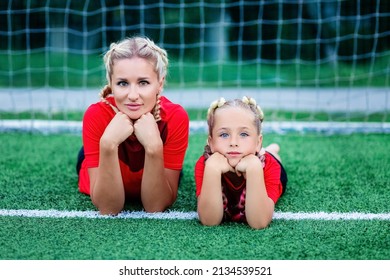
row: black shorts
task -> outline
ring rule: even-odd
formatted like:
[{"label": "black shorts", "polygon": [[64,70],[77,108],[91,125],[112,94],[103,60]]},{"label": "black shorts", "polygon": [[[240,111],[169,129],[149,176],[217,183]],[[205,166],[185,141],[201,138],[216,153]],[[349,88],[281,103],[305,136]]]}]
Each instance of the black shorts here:
[{"label": "black shorts", "polygon": [[282,195],[283,195],[286,189],[287,184],[288,180],[287,174],[282,164],[275,156],[268,152],[268,154],[270,154],[279,164],[281,168],[280,180],[282,184]]},{"label": "black shorts", "polygon": [[81,149],[79,151],[77,159],[76,167],[76,171],[78,175],[79,175],[82,163],[85,157],[84,154],[84,149],[82,146]]}]

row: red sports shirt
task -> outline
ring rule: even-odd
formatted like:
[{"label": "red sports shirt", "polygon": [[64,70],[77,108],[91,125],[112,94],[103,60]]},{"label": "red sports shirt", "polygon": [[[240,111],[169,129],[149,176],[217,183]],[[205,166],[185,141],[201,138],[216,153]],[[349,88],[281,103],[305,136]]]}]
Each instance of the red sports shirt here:
[{"label": "red sports shirt", "polygon": [[[163,141],[164,168],[178,170],[182,170],[186,150],[188,146],[189,126],[189,119],[185,110],[179,105],[173,103],[165,97],[163,95],[160,100],[161,109],[160,110],[161,121],[157,123],[159,128],[161,137]],[[115,115],[115,113],[111,107],[103,102],[98,102],[90,106],[85,113],[83,120],[83,126],[82,133],[85,158],[82,164],[79,176],[79,190],[83,193],[90,195],[90,184],[88,172],[88,168],[99,167],[99,146],[100,140],[107,126]],[[139,199],[144,162],[145,151],[143,147],[133,135],[119,145],[118,151],[120,162],[120,167],[125,190],[127,198]],[[115,106],[115,102],[113,97],[109,97],[105,99]]]},{"label": "red sports shirt", "polygon": [[[224,206],[224,221],[246,222],[245,213],[245,204],[246,182],[243,176],[235,178],[238,180],[231,181],[226,175],[222,175],[221,178],[222,191]],[[287,183],[287,176],[282,164],[267,152],[265,154],[263,170],[265,185],[268,196],[276,203],[284,191]],[[195,166],[195,172],[196,194],[197,198],[200,195],[201,191],[205,166],[205,158],[203,154],[198,160]],[[262,163],[259,159],[259,164],[263,164]]]}]

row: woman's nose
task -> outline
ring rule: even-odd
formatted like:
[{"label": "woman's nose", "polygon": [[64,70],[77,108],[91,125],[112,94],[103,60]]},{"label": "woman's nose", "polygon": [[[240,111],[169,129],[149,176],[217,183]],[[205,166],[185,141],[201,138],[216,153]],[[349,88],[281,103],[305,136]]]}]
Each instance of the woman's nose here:
[{"label": "woman's nose", "polygon": [[138,99],[139,95],[138,88],[133,86],[132,86],[130,87],[129,88],[128,95],[128,99],[134,101]]}]

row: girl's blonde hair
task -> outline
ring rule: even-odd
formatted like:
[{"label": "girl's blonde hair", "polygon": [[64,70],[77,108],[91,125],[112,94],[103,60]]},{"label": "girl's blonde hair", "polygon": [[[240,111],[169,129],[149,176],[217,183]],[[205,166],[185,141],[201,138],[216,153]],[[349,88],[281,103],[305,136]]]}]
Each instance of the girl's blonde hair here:
[{"label": "girl's blonde hair", "polygon": [[255,99],[245,96],[241,99],[235,99],[227,101],[222,97],[212,102],[208,110],[207,115],[207,120],[209,131],[209,136],[212,136],[212,130],[214,126],[215,118],[215,111],[221,108],[232,107],[239,107],[251,111],[254,115],[254,124],[257,129],[259,136],[262,132],[262,125],[264,118],[264,114],[260,106],[256,103]]},{"label": "girl's blonde hair", "polygon": [[[101,98],[105,99],[108,95],[112,94],[111,86],[111,79],[113,72],[113,67],[116,61],[122,59],[127,59],[135,57],[146,59],[154,65],[154,69],[157,74],[159,80],[167,76],[168,58],[166,51],[158,46],[151,40],[146,37],[137,36],[133,37],[127,38],[117,43],[112,43],[109,50],[105,54],[103,59],[105,63],[107,84],[100,93]],[[152,111],[157,122],[161,119],[160,114],[160,98],[161,94],[160,91],[157,95],[156,105]]]}]

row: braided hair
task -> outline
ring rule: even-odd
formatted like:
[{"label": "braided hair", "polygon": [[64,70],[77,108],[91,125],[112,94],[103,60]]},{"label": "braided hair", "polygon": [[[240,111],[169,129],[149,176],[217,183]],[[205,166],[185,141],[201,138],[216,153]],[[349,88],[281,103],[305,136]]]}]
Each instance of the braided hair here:
[{"label": "braided hair", "polygon": [[[215,111],[220,108],[233,107],[238,107],[243,108],[252,112],[255,116],[254,120],[254,124],[257,129],[258,136],[262,133],[262,125],[264,118],[264,114],[261,108],[257,103],[256,100],[250,97],[245,96],[241,99],[235,99],[227,101],[222,97],[212,102],[207,112],[207,122],[209,130],[209,136],[212,136],[212,131],[214,127],[215,119]],[[206,145],[204,149],[204,155],[206,159],[211,155],[211,151],[209,145]]]},{"label": "braided hair", "polygon": [[264,113],[260,107],[253,98],[245,96],[241,99],[235,99],[227,101],[222,97],[217,100],[213,101],[210,106],[207,113],[207,121],[209,129],[209,135],[212,136],[212,130],[214,126],[214,118],[215,112],[218,108],[233,107],[240,107],[252,111],[255,116],[255,125],[259,136],[262,132],[262,125],[264,118]]}]

